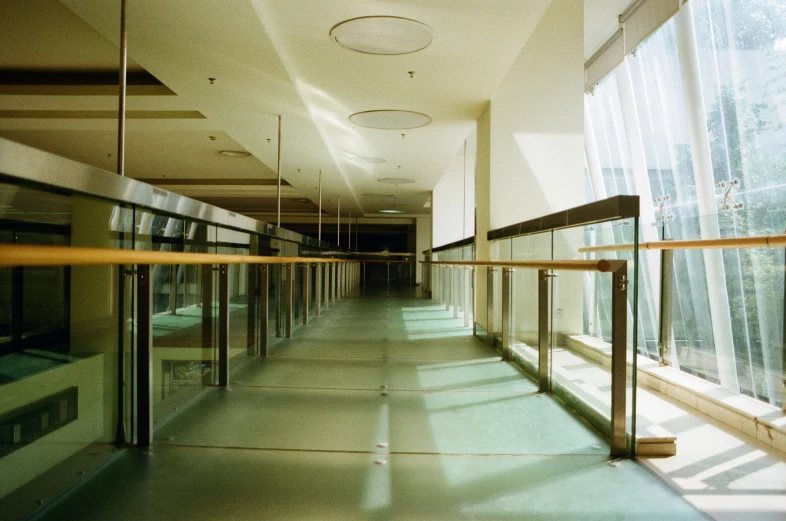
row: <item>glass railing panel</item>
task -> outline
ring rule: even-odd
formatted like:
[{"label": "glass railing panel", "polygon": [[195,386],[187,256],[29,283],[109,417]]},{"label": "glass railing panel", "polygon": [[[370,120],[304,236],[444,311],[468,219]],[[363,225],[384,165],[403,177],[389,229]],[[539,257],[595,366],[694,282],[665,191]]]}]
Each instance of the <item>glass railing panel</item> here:
[{"label": "glass railing panel", "polygon": [[[251,284],[256,277],[249,277],[249,265],[228,264],[227,284],[229,312],[229,369],[231,373],[249,361],[251,356],[255,354],[255,302],[249,298],[254,296]],[[242,255],[250,255],[250,235],[246,233],[219,227],[216,231],[217,237],[217,253],[221,254]]]},{"label": "glass railing panel", "polygon": [[538,298],[538,271],[527,269],[514,269],[512,279],[512,304],[511,359],[533,378],[537,380],[538,376],[538,319],[539,315]]},{"label": "glass railing panel", "polygon": [[[19,267],[0,270],[0,394],[3,398],[0,408],[0,508],[11,517],[23,517],[40,506],[39,498],[52,496],[78,479],[77,469],[87,473],[107,459],[117,438],[129,440],[131,417],[122,410],[120,382],[119,329],[129,317],[117,296],[121,288],[121,270],[116,267],[79,266],[75,267]],[[0,242],[19,244],[116,248],[129,247],[123,236],[130,231],[130,210],[106,201],[27,187],[4,185],[0,188]]]},{"label": "glass railing panel", "polygon": [[[197,396],[204,388],[215,384],[217,367],[218,301],[219,291],[217,266],[181,265],[153,265],[152,270],[153,314],[153,413],[155,428],[160,427]],[[216,253],[217,230],[215,226],[156,213],[145,209],[137,209],[135,219],[137,231],[135,249],[151,249],[155,251],[181,251],[197,253]]]}]

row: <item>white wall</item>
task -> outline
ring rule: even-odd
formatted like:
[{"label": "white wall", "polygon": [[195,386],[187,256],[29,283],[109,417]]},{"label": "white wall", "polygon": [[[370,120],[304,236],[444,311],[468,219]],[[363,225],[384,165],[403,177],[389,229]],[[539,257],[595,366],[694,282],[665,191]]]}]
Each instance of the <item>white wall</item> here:
[{"label": "white wall", "polygon": [[[477,215],[477,226],[475,244],[475,252],[476,260],[491,260],[490,244],[487,238],[487,233],[490,229],[490,156],[491,136],[490,132],[491,120],[491,110],[489,105],[479,119],[477,125],[477,161],[475,175],[475,204]],[[485,268],[476,268],[475,279],[475,322],[488,331],[487,308],[487,273]]]},{"label": "white wall", "polygon": [[466,147],[462,144],[445,172],[433,192],[432,204],[434,247],[439,246],[457,241],[475,235],[475,150],[476,134],[474,128],[466,140]]},{"label": "white wall", "polygon": [[583,137],[583,91],[584,81],[583,3],[575,0],[554,0],[548,9],[492,99],[491,106],[491,146],[490,227],[494,229],[583,204],[583,176],[584,160]]}]

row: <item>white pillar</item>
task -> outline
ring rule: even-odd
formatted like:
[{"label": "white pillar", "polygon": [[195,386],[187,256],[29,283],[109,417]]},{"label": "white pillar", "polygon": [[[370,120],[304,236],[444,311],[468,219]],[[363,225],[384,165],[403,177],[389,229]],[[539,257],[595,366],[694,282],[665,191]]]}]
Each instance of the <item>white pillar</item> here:
[{"label": "white pillar", "polygon": [[[715,197],[715,184],[713,174],[706,114],[702,91],[695,34],[693,24],[691,3],[686,3],[674,18],[681,77],[684,94],[699,213],[701,237],[705,239],[716,238],[720,236]],[[735,392],[739,391],[724,264],[721,249],[703,250],[706,270],[711,319],[719,377],[722,385]]]}]

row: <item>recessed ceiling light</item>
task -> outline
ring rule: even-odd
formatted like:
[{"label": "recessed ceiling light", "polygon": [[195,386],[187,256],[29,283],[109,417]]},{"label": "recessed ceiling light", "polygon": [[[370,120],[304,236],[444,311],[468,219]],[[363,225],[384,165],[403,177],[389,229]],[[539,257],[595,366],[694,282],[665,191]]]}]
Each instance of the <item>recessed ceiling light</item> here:
[{"label": "recessed ceiling light", "polygon": [[356,156],[351,158],[351,160],[360,163],[383,163],[387,161],[383,158],[373,157],[368,157]]},{"label": "recessed ceiling light", "polygon": [[248,157],[252,154],[246,151],[236,150],[222,150],[218,153],[224,156],[231,157]]},{"label": "recessed ceiling light", "polygon": [[386,209],[384,210],[380,210],[379,213],[395,214],[404,213],[402,210]]},{"label": "recessed ceiling light", "polygon": [[425,126],[432,122],[432,118],[422,113],[411,111],[384,109],[386,110],[375,110],[359,112],[349,116],[349,120],[357,125],[368,128],[390,130],[412,129]]},{"label": "recessed ceiling light", "polygon": [[304,198],[303,198],[296,199],[296,202],[305,203],[309,203],[310,201],[310,199]]},{"label": "recessed ceiling light", "polygon": [[433,42],[433,32],[430,27],[420,22],[405,18],[390,16],[366,16],[347,20],[338,24],[331,29],[330,34],[331,39],[343,47],[363,53],[379,55],[396,55],[412,53],[428,47]]},{"label": "recessed ceiling light", "polygon": [[415,183],[415,180],[413,179],[397,177],[391,177],[387,178],[381,178],[376,181],[385,184],[406,184]]}]

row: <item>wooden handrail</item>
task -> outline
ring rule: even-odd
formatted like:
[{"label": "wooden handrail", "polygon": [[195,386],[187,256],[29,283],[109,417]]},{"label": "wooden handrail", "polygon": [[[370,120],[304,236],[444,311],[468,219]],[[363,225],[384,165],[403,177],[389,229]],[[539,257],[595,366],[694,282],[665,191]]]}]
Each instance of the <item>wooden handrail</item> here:
[{"label": "wooden handrail", "polygon": [[[639,250],[667,250],[700,249],[741,248],[782,247],[786,246],[786,235],[774,235],[770,236],[760,236],[736,238],[685,240],[669,240],[639,243]],[[625,244],[579,247],[579,253],[626,251],[633,251],[633,244],[627,243]]]},{"label": "wooden handrail", "polygon": [[81,247],[26,245],[0,245],[0,267],[35,266],[105,265],[136,264],[186,264],[190,265],[211,264],[267,264],[353,262],[355,261],[330,258],[252,256],[245,255],[129,250]]},{"label": "wooden handrail", "polygon": [[366,259],[353,259],[357,262],[372,263],[387,263],[410,264],[417,264],[417,261],[401,260],[396,260]]},{"label": "wooden handrail", "polygon": [[605,272],[614,271],[626,265],[628,261],[620,260],[611,260],[602,259],[598,260],[544,260],[520,261],[423,261],[422,264],[442,265],[506,267],[557,270],[584,271],[592,271]]}]

